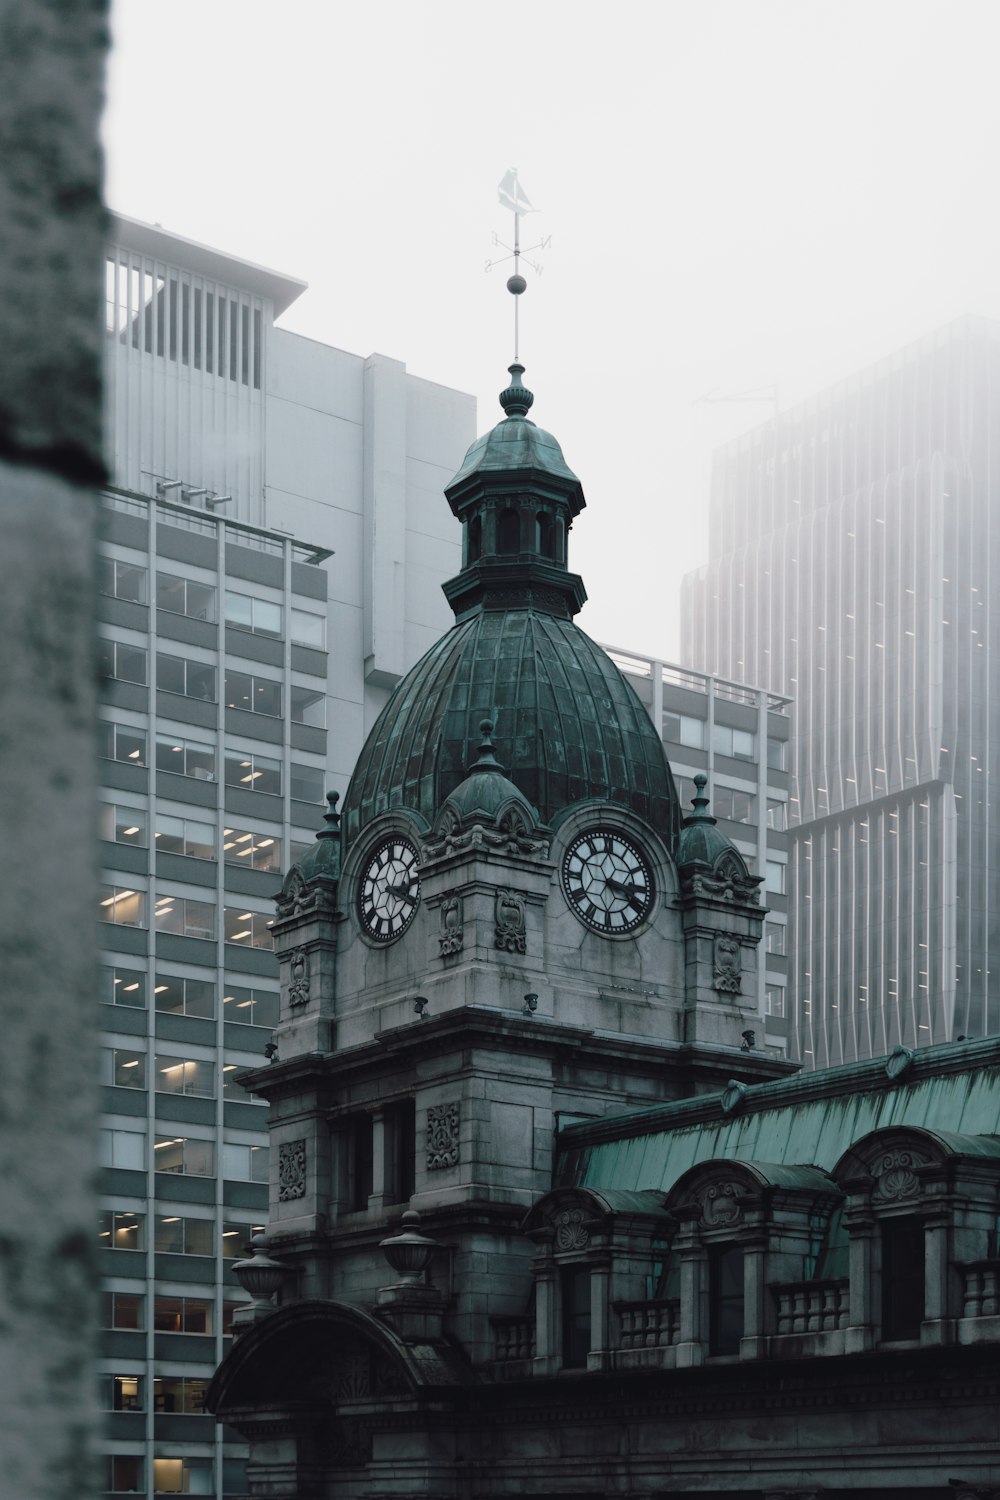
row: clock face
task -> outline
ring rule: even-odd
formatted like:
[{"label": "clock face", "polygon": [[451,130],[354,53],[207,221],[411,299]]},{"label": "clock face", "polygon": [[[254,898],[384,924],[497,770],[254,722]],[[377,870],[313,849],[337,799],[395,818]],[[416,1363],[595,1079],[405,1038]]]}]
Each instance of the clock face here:
[{"label": "clock face", "polygon": [[646,858],[632,842],[611,829],[596,829],[579,836],[570,844],[563,862],[562,877],[566,896],[575,913],[587,926],[604,935],[625,934],[638,926],[648,915],[652,905],[654,889],[651,868]]},{"label": "clock face", "polygon": [[415,847],[405,838],[389,838],[379,845],[370,858],[362,874],[358,894],[358,910],[361,923],[369,937],[380,943],[390,943],[403,932],[414,916],[419,899],[418,856]]}]

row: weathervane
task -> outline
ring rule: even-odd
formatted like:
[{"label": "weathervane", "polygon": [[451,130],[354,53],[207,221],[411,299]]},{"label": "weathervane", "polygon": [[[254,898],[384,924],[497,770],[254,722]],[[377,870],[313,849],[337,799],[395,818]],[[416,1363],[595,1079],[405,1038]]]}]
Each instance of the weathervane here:
[{"label": "weathervane", "polygon": [[[536,211],[519,184],[517,169],[510,169],[504,176],[499,185],[499,200],[501,205],[511,210],[514,216],[514,242],[512,247],[502,241],[497,234],[493,234],[493,244],[504,248],[508,254],[495,260],[487,260],[485,268],[487,272],[513,258],[514,262],[514,274],[509,277],[506,284],[508,289],[514,297],[514,363],[519,361],[519,340],[518,299],[525,290],[527,284],[520,272],[520,258],[523,253],[520,246],[520,219],[522,215]],[[552,236],[546,236],[537,243],[527,248],[526,256],[527,264],[540,275],[544,268],[536,261],[527,259],[528,254],[548,248]]]}]

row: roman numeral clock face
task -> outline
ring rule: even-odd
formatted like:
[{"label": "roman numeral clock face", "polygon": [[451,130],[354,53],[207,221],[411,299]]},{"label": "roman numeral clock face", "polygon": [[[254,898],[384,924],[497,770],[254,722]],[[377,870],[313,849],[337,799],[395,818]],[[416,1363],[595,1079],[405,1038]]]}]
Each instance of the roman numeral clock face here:
[{"label": "roman numeral clock face", "polygon": [[362,873],[358,894],[358,914],[363,927],[369,937],[380,943],[390,943],[405,930],[414,916],[419,900],[418,855],[413,845],[404,838],[393,838],[384,841],[374,852]]},{"label": "roman numeral clock face", "polygon": [[574,912],[588,927],[605,936],[629,933],[647,917],[652,905],[654,889],[650,865],[640,850],[617,832],[607,829],[597,829],[579,836],[570,845],[563,860],[562,877],[565,894]]}]

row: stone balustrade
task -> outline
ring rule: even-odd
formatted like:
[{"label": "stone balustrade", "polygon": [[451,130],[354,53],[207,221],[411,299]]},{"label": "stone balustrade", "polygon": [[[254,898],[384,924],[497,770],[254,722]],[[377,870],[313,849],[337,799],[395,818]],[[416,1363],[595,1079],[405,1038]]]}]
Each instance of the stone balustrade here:
[{"label": "stone balustrade", "polygon": [[671,1298],[616,1303],[615,1307],[620,1323],[620,1349],[629,1350],[670,1346],[677,1340],[679,1325],[679,1299]]},{"label": "stone balustrade", "polygon": [[963,1318],[978,1318],[997,1315],[1000,1311],[1000,1260],[985,1260],[966,1263],[963,1267],[965,1281]]},{"label": "stone balustrade", "polygon": [[774,1287],[773,1291],[777,1301],[777,1335],[826,1332],[845,1328],[848,1322],[849,1300],[849,1284],[847,1278],[793,1283]]},{"label": "stone balustrade", "polygon": [[535,1321],[533,1317],[513,1316],[494,1317],[490,1320],[494,1336],[494,1361],[500,1364],[533,1359],[535,1351]]}]

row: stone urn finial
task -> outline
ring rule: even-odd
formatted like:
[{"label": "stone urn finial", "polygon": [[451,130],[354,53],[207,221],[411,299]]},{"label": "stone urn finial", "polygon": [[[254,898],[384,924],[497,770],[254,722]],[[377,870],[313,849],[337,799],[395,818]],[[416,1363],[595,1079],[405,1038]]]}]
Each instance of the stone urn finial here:
[{"label": "stone urn finial", "polygon": [[253,1298],[253,1311],[257,1315],[274,1310],[273,1297],[284,1281],[292,1272],[292,1268],[270,1257],[267,1252],[265,1236],[257,1235],[251,1241],[251,1257],[234,1262],[232,1269],[241,1286]]},{"label": "stone urn finial", "polygon": [[402,1214],[402,1233],[380,1241],[380,1248],[393,1271],[400,1277],[400,1285],[418,1285],[436,1250],[441,1248],[437,1241],[423,1235],[419,1232],[420,1216],[416,1210],[408,1210]]}]

